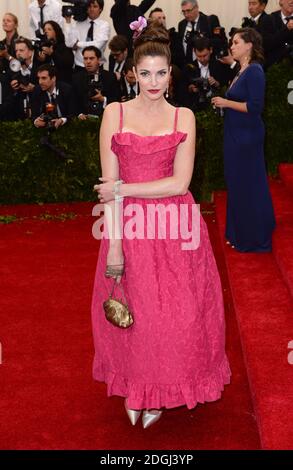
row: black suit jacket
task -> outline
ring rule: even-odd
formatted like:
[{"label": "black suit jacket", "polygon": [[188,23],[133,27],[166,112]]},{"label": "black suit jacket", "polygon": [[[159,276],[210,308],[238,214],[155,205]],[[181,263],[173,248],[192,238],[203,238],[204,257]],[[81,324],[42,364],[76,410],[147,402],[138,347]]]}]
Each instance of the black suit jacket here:
[{"label": "black suit jacket", "polygon": [[[116,61],[115,60],[111,53],[109,56],[109,72],[110,72],[114,73],[114,69]],[[120,70],[120,72],[121,74],[124,70],[125,64],[129,55],[126,59],[126,60],[122,68],[122,70]]]},{"label": "black suit jacket", "polygon": [[[82,114],[89,114],[89,100],[88,96],[89,84],[89,76],[86,70],[83,70],[73,75],[72,82],[74,93],[75,100],[76,104],[76,109],[77,115]],[[99,73],[100,73],[103,84],[103,88],[102,93],[107,99],[107,104],[113,102],[120,101],[120,91],[118,82],[114,74],[105,70],[100,69]]]},{"label": "black suit jacket", "polygon": [[276,47],[274,42],[274,38],[275,28],[271,15],[270,15],[265,12],[263,12],[260,17],[257,24],[255,29],[261,34],[263,40],[263,44],[265,56],[265,66],[268,67],[274,63],[274,50]]},{"label": "black suit jacket", "polygon": [[[198,94],[188,92],[189,85],[192,84],[192,78],[197,78],[201,77],[201,72],[197,60],[187,66],[186,66],[183,72],[183,77],[179,91],[180,104],[187,107],[192,108],[194,107],[194,101],[196,101],[198,97]],[[230,67],[219,62],[212,56],[209,63],[209,68],[210,76],[212,77],[220,83],[220,87],[227,85],[230,77]]]},{"label": "black suit jacket", "polygon": [[[208,16],[201,12],[199,14],[199,20],[197,26],[197,30],[204,34],[205,36],[210,37],[211,37],[213,29],[217,26],[220,26],[219,20],[217,16],[215,15]],[[178,31],[181,41],[183,41],[184,36],[186,28],[188,21],[184,19],[178,24]]]},{"label": "black suit jacket", "polygon": [[[56,103],[57,103],[61,113],[61,117],[69,119],[75,115],[75,111],[73,93],[72,87],[68,84],[63,82],[57,82],[56,87],[58,91],[56,98]],[[43,91],[42,90],[39,85],[37,85],[32,95],[31,106],[32,104],[32,119],[33,121],[42,114],[46,112],[46,104],[50,102],[47,92]]]},{"label": "black suit jacket", "polygon": [[[199,14],[199,19],[197,25],[197,31],[201,32],[205,36],[209,38],[211,38],[213,30],[216,26],[220,26],[219,20],[217,16],[215,15],[208,16],[201,12]],[[185,31],[188,23],[188,21],[184,19],[178,25],[178,32],[182,50],[181,55],[182,57],[182,53],[185,58],[186,59],[184,52],[183,41],[185,35]],[[186,64],[186,60],[185,61]]]},{"label": "black suit jacket", "polygon": [[155,0],[144,0],[137,6],[131,5],[127,5],[129,0],[115,0],[115,4],[111,8],[110,16],[111,16],[116,33],[123,35],[128,39],[129,45],[131,51],[132,45],[132,41],[133,31],[129,27],[130,23],[137,20],[139,16],[143,16],[152,6],[155,2]]},{"label": "black suit jacket", "polygon": [[293,44],[293,31],[288,29],[282,20],[281,14],[281,10],[272,13],[271,15],[273,22],[275,31],[274,36],[274,46],[275,44],[274,57],[275,61],[277,62],[281,60],[288,55],[285,46],[286,43]]}]

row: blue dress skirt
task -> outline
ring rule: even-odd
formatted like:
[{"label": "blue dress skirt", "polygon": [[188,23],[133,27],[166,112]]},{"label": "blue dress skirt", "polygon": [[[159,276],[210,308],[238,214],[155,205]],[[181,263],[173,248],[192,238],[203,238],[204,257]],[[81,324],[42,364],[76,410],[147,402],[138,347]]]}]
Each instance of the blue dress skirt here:
[{"label": "blue dress skirt", "polygon": [[264,139],[265,131],[261,115],[264,103],[265,85],[265,77],[261,65],[252,62],[227,92],[226,96],[229,100],[247,103],[248,113],[244,113],[226,108],[225,113],[224,136],[224,158],[225,178],[228,192],[226,228],[226,238],[239,252],[269,252],[272,248],[272,233],[275,226],[275,220],[272,202],[267,179],[264,156]]}]

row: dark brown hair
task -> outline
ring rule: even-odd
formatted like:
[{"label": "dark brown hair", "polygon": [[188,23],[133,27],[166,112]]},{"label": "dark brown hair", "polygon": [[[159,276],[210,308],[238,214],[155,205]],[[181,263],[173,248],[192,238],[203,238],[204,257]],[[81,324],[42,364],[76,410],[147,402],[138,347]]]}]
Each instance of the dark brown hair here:
[{"label": "dark brown hair", "polygon": [[169,66],[171,63],[170,40],[168,31],[160,23],[153,21],[145,28],[139,37],[134,40],[134,54],[133,56],[135,67],[143,57],[149,56],[156,57],[154,56],[166,57]]},{"label": "dark brown hair", "polygon": [[252,43],[251,56],[250,63],[256,62],[259,63],[263,63],[264,61],[264,56],[262,36],[255,29],[251,28],[242,28],[234,31],[232,38],[232,41],[236,34],[237,34],[242,38],[245,43],[249,43],[250,42]]},{"label": "dark brown hair", "polygon": [[125,51],[128,47],[128,41],[126,37],[122,35],[116,35],[110,40],[109,44],[109,48],[111,51],[112,52],[121,52]]}]

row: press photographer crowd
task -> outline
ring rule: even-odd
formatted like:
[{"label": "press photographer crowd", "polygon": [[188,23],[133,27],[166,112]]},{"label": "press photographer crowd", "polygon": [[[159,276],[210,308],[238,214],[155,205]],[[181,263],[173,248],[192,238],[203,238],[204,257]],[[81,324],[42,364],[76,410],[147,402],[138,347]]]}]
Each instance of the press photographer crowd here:
[{"label": "press photographer crowd", "polygon": [[[108,22],[100,18],[104,5],[104,0],[68,0],[62,5],[58,0],[34,0],[29,4],[30,38],[22,37],[18,35],[18,17],[10,11],[4,15],[2,25],[5,37],[0,42],[0,120],[10,120],[31,119],[37,128],[55,129],[66,124],[73,117],[83,120],[99,117],[108,103],[134,99],[139,92],[133,69],[132,50],[132,32],[128,24],[144,15],[149,21],[167,28],[167,19],[157,0],[143,0],[138,7],[127,0],[114,0]],[[183,18],[178,25],[178,29],[170,28],[169,33],[172,56],[172,75],[167,100],[176,106],[186,106],[195,112],[211,107],[211,98],[221,94],[238,73],[239,65],[233,58],[230,51],[231,38],[236,30],[241,27],[255,28],[262,37],[264,52],[264,70],[285,59],[293,61],[293,0],[280,0],[280,9],[271,14],[266,14],[267,0],[248,0],[248,16],[226,32],[217,16],[202,13],[196,0],[178,1],[179,11]],[[108,64],[104,55],[108,45],[110,52]],[[112,39],[110,21],[112,21],[116,34]],[[216,108],[217,113],[221,115],[221,109]]]}]

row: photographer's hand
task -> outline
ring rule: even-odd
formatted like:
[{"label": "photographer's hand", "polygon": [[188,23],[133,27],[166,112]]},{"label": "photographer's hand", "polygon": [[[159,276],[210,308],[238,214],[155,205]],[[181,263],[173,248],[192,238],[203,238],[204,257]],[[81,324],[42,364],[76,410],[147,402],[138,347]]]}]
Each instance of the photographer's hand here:
[{"label": "photographer's hand", "polygon": [[98,93],[92,97],[91,98],[92,101],[95,101],[104,102],[104,97],[101,92],[101,91],[96,89],[95,91]]},{"label": "photographer's hand", "polygon": [[49,47],[44,47],[42,48],[42,52],[47,56],[51,56],[53,53],[54,52],[53,45]]},{"label": "photographer's hand", "polygon": [[18,89],[19,91],[20,86],[18,80],[12,80],[10,83],[11,86],[13,90],[17,91]]},{"label": "photographer's hand", "polygon": [[209,84],[214,87],[217,88],[221,87],[220,86],[220,84],[216,79],[215,81],[214,77],[209,77],[208,80]]},{"label": "photographer's hand", "polygon": [[78,119],[81,120],[82,120],[84,121],[88,119],[87,115],[84,114],[82,113],[78,115]]},{"label": "photographer's hand", "polygon": [[46,122],[40,117],[36,118],[38,119],[35,119],[34,123],[35,127],[40,128],[42,128],[46,126]]},{"label": "photographer's hand", "polygon": [[188,89],[189,93],[198,93],[199,91],[199,90],[194,84],[190,84],[192,85],[189,85]]},{"label": "photographer's hand", "polygon": [[54,125],[56,129],[57,129],[63,125],[63,119],[61,118],[56,119],[52,120],[52,122]]},{"label": "photographer's hand", "polygon": [[19,87],[22,91],[26,93],[30,93],[33,92],[33,91],[35,87],[36,86],[31,83],[27,84],[29,85],[24,85],[22,83]]}]

